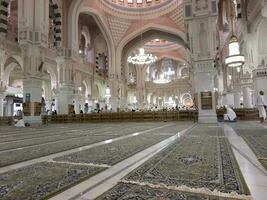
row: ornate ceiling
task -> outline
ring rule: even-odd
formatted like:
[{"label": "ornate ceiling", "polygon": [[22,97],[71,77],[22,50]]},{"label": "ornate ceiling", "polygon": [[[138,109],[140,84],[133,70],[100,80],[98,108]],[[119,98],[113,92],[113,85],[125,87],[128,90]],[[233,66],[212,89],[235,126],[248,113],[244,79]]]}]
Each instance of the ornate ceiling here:
[{"label": "ornate ceiling", "polygon": [[128,19],[140,19],[144,19],[144,17],[147,19],[151,19],[161,15],[161,16],[171,12],[177,8],[183,2],[180,0],[101,0],[101,5],[103,10],[109,14],[114,16],[121,17]]},{"label": "ornate ceiling", "polygon": [[[183,0],[93,0],[85,0],[83,6],[88,7],[95,8],[99,10],[107,26],[107,30],[114,42],[115,48],[119,47],[129,53],[131,52],[126,50],[133,45],[128,45],[133,40],[140,36],[136,35],[143,33],[143,37],[147,32],[152,31],[151,38],[147,37],[146,39],[155,40],[150,42],[144,38],[144,43],[149,42],[144,45],[145,49],[151,52],[159,53],[159,56],[165,56],[165,54],[171,54],[171,58],[184,57],[187,51],[183,47],[185,41],[180,41],[179,37],[183,40],[185,37],[183,4]],[[177,35],[170,41],[167,36],[161,35],[161,33]],[[139,39],[133,43],[142,43]],[[161,39],[156,42],[155,38]],[[136,49],[132,48],[131,51]],[[137,45],[136,48],[140,46]]]}]

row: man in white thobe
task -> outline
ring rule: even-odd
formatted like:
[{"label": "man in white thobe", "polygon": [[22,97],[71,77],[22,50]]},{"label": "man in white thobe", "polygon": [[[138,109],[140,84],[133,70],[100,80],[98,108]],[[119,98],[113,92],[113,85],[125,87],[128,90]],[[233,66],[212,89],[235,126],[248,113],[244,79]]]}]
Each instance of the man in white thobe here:
[{"label": "man in white thobe", "polygon": [[260,91],[256,101],[256,106],[258,107],[260,120],[261,123],[264,123],[264,121],[266,118],[266,112],[265,108],[266,104],[264,100],[264,96],[263,98],[264,92],[262,91]]},{"label": "man in white thobe", "polygon": [[236,122],[236,118],[237,118],[236,114],[233,110],[232,108],[228,107],[226,107],[226,113],[224,117],[224,119],[225,121]]},{"label": "man in white thobe", "polygon": [[18,120],[19,121],[15,124],[15,128],[16,127],[20,128],[25,127],[25,124],[23,119],[22,119]]}]

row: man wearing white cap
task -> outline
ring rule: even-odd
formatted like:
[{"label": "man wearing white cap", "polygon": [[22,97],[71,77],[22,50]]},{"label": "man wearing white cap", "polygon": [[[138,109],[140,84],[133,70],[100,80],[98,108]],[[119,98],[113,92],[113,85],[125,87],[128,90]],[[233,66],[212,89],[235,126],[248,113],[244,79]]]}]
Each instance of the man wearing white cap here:
[{"label": "man wearing white cap", "polygon": [[264,100],[264,96],[263,98],[264,92],[262,91],[260,91],[256,101],[256,106],[258,107],[260,120],[261,123],[264,123],[264,121],[266,118],[266,104]]}]

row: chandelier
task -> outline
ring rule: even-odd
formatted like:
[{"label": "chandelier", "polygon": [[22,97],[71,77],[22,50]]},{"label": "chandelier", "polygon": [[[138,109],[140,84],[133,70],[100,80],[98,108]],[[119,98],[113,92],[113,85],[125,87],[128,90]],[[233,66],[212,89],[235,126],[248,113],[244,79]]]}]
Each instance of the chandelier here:
[{"label": "chandelier", "polygon": [[230,37],[229,46],[229,55],[225,60],[225,64],[229,67],[238,67],[240,70],[240,67],[242,67],[245,61],[244,55],[240,54],[239,44],[237,38],[234,34],[234,11],[233,9],[234,5],[232,5],[237,3],[234,1],[233,0],[231,7],[231,16],[232,32],[232,36]]},{"label": "chandelier", "polygon": [[172,81],[170,79],[167,75],[167,77],[164,77],[164,74],[160,74],[160,76],[156,79],[153,80],[154,83],[159,84],[166,84]]},{"label": "chandelier", "polygon": [[157,59],[157,57],[152,55],[153,54],[146,54],[144,48],[140,48],[139,51],[139,53],[134,56],[129,56],[128,58],[128,62],[134,64],[141,65],[150,64],[156,61]]},{"label": "chandelier", "polygon": [[[156,61],[157,59],[157,57],[152,55],[153,54],[147,54],[146,55],[145,50],[144,48],[140,48],[139,51],[139,53],[133,56],[129,56],[128,59],[128,63],[130,63],[138,65],[147,65],[152,63]],[[140,19],[140,30],[142,29],[142,25],[141,10],[139,11]],[[140,36],[141,40],[141,44],[143,44],[142,41],[142,34],[143,34],[142,30]]]}]

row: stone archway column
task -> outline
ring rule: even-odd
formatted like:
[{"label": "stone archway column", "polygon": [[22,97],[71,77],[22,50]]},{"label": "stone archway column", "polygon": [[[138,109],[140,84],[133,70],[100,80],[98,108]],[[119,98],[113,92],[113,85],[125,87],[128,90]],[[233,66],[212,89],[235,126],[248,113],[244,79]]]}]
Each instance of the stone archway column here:
[{"label": "stone archway column", "polygon": [[[195,102],[197,102],[198,112],[198,123],[217,123],[216,106],[215,97],[215,93],[214,89],[215,87],[214,78],[217,74],[216,68],[214,68],[214,60],[216,53],[216,48],[217,44],[216,37],[217,29],[216,31],[217,17],[217,13],[211,13],[213,12],[208,4],[210,4],[210,1],[200,0],[200,3],[206,5],[206,6],[196,10],[193,9],[192,18],[184,20],[188,27],[188,34],[190,42],[191,57],[193,66],[194,74],[195,98]],[[195,6],[194,1],[191,1],[186,4],[192,8]]]},{"label": "stone archway column", "polygon": [[4,95],[2,94],[0,94],[0,117],[4,116],[3,115],[3,107]]},{"label": "stone archway column", "polygon": [[81,108],[79,109],[83,111],[84,114],[85,112],[85,99],[83,97],[80,101]]},{"label": "stone archway column", "polygon": [[24,75],[23,80],[23,118],[25,122],[31,125],[42,125],[41,112],[42,85],[43,62],[42,59],[43,51],[43,47],[38,45],[24,44],[21,45],[23,56],[23,71]]},{"label": "stone archway column", "polygon": [[58,101],[58,114],[71,114],[73,102],[73,95],[74,85],[72,84],[62,84],[60,87]]},{"label": "stone archway column", "polygon": [[76,114],[79,114],[80,112],[80,105],[79,107],[80,103],[79,94],[75,94],[74,97],[74,109]]},{"label": "stone archway column", "polygon": [[4,101],[5,97],[4,93],[0,93],[0,117],[2,117],[4,113]]},{"label": "stone archway column", "polygon": [[[111,95],[110,99],[110,103],[112,111],[113,112],[117,112],[117,110],[119,107],[118,98],[119,100],[119,95],[118,91],[119,87],[119,83],[118,80],[114,79],[111,79],[110,82]],[[112,75],[111,78],[113,77]]]},{"label": "stone archway column", "polygon": [[71,58],[63,57],[61,57],[57,58],[58,77],[59,83],[58,102],[58,109],[57,113],[60,114],[72,114],[73,111],[72,106],[73,108],[74,88],[74,77],[73,62]]},{"label": "stone archway column", "polygon": [[18,18],[21,19],[18,23],[18,38],[20,46],[22,50],[23,62],[23,71],[24,75],[23,80],[23,105],[24,121],[32,125],[39,125],[42,123],[41,116],[41,108],[42,86],[42,79],[44,60],[44,53],[48,43],[49,21],[49,1],[46,0],[42,1],[29,0],[25,1],[18,1]]},{"label": "stone archway column", "polygon": [[[2,82],[4,78],[4,66],[6,59],[6,51],[2,49],[0,49],[0,80],[1,84],[3,84]],[[5,42],[1,40],[3,40],[1,37],[0,42],[0,43]]]},{"label": "stone archway column", "polygon": [[23,78],[23,105],[24,121],[27,123],[37,125],[42,123],[41,116],[41,107],[42,87],[42,80],[40,77],[28,76]]},{"label": "stone archway column", "polygon": [[145,101],[145,68],[146,70],[145,65],[136,65],[135,68],[136,66],[137,78],[137,84],[136,88],[137,90],[137,94],[138,108],[143,109]]},{"label": "stone archway column", "polygon": [[[4,102],[6,87],[4,82],[3,81],[4,71],[4,67],[6,56],[6,54],[4,50],[2,49],[0,49],[0,117],[3,116],[4,112]],[[0,42],[4,42],[2,41],[3,37],[2,39],[1,37]]]},{"label": "stone archway column", "polygon": [[243,94],[243,98],[244,108],[251,108],[253,107],[252,102],[251,89],[248,87],[243,87],[242,90]]},{"label": "stone archway column", "polygon": [[5,95],[6,87],[3,82],[0,81],[0,117],[3,116],[4,112],[4,103]]},{"label": "stone archway column", "polygon": [[58,95],[56,95],[55,98],[55,107],[54,107],[57,112],[59,110],[58,105],[59,105],[59,101],[58,98],[59,100]]},{"label": "stone archway column", "polygon": [[239,92],[235,92],[234,95],[234,108],[240,108],[241,107],[240,104],[241,103],[240,100],[241,94]]}]

